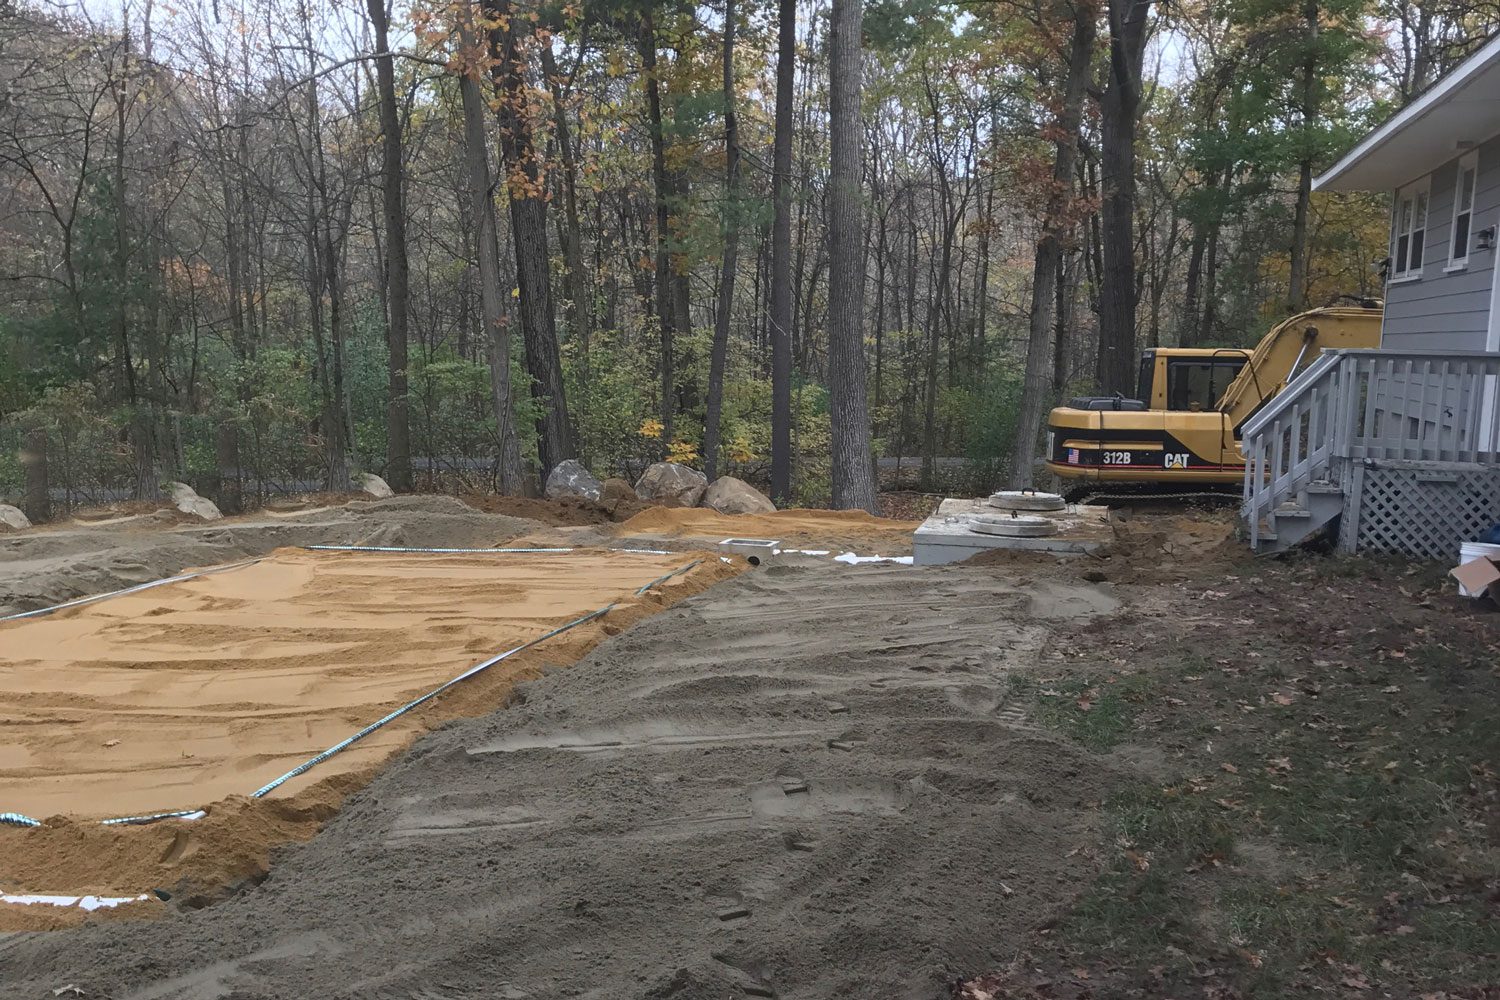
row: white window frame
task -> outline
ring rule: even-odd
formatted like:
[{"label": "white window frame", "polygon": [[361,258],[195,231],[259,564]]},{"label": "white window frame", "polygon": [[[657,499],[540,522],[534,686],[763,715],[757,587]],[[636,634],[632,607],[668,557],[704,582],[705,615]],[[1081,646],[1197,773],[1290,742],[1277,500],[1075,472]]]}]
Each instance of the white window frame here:
[{"label": "white window frame", "polygon": [[[1426,262],[1425,246],[1430,205],[1430,175],[1397,191],[1393,204],[1390,279],[1393,282],[1419,280]],[[1415,246],[1421,246],[1418,263],[1413,267],[1411,249]],[[1421,209],[1420,225],[1417,224],[1417,209],[1420,205]],[[1408,238],[1403,255],[1402,236]]]},{"label": "white window frame", "polygon": [[[1444,271],[1454,271],[1467,269],[1474,232],[1474,211],[1478,180],[1478,149],[1458,158],[1453,199],[1453,214],[1448,237],[1449,262]],[[1468,215],[1468,223],[1462,248],[1455,245],[1460,217]],[[1466,174],[1472,176],[1467,207],[1461,204]]]}]

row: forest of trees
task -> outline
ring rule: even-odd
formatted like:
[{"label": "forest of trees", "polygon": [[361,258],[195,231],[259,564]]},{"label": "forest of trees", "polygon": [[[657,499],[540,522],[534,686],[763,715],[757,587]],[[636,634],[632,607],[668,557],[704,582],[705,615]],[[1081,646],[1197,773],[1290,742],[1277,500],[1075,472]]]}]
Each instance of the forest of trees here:
[{"label": "forest of trees", "polygon": [[972,488],[1028,483],[1047,408],[1074,391],[1129,391],[1142,346],[1251,344],[1275,318],[1345,293],[1380,295],[1388,206],[1381,195],[1313,195],[1310,180],[1371,124],[1420,93],[1500,24],[1500,0],[775,0],[396,0],[0,1],[0,498],[49,494],[66,502],[156,494],[164,480],[185,480],[232,511],[274,490],[347,487],[351,471],[377,472],[399,490],[473,488],[533,494],[552,465],[575,456],[600,474],[631,473],[662,457],[752,480],[783,502],[873,508],[875,456],[909,456],[930,484],[940,456],[962,456]]}]

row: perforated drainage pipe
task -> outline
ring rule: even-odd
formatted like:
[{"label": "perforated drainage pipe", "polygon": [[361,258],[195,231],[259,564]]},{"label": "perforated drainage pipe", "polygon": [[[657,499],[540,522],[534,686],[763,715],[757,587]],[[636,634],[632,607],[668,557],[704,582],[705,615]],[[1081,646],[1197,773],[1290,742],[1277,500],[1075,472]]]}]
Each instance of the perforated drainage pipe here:
[{"label": "perforated drainage pipe", "polygon": [[[606,614],[617,606],[618,602],[611,603],[479,663],[427,693],[400,707],[253,792],[251,798],[262,798],[286,782],[303,774],[395,720],[458,684],[517,654]],[[101,820],[99,825],[142,825],[166,819],[197,820],[207,815],[204,809],[173,811]],[[249,565],[261,560],[257,559],[242,563],[184,575],[52,608],[12,617],[24,617],[139,590],[153,586]],[[702,560],[695,559],[687,564],[644,584],[633,593],[637,596],[699,565]],[[44,826],[39,820],[19,813],[0,812],[0,823],[31,828]],[[307,546],[314,550],[393,551],[389,548],[381,549],[329,546]],[[491,552],[504,550],[478,549],[457,551]],[[434,551],[430,550],[393,550],[398,551]]]}]

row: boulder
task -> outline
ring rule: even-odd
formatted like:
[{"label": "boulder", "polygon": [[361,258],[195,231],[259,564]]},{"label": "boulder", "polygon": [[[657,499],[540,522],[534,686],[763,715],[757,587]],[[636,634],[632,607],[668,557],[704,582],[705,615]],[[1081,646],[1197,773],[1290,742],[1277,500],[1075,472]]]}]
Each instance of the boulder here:
[{"label": "boulder", "polygon": [[609,478],[602,483],[599,505],[612,520],[618,522],[624,521],[653,506],[653,504],[640,499],[629,482],[619,478]]},{"label": "boulder", "polygon": [[22,530],[32,527],[31,522],[21,510],[11,505],[0,504],[0,529],[11,530]]},{"label": "boulder", "polygon": [[634,489],[628,481],[617,477],[612,477],[602,482],[600,501],[605,504],[618,503],[622,501],[637,502],[639,498]]},{"label": "boulder", "polygon": [[211,501],[200,496],[188,484],[172,481],[163,484],[163,488],[178,511],[206,521],[222,520],[223,515],[217,506]]},{"label": "boulder", "polygon": [[183,513],[208,521],[212,521],[222,519],[223,515],[217,506],[211,501],[195,494],[191,496],[185,496],[174,500],[176,508]]},{"label": "boulder", "polygon": [[640,499],[659,502],[666,505],[692,508],[697,506],[707,486],[707,479],[702,473],[680,464],[672,462],[658,462],[648,467],[635,485],[635,492]]},{"label": "boulder", "polygon": [[392,497],[396,494],[383,478],[371,473],[356,473],[351,476],[352,484],[362,492],[370,496],[383,499]]},{"label": "boulder", "polygon": [[568,459],[561,462],[551,471],[546,480],[543,494],[549,499],[559,499],[565,497],[580,497],[596,503],[601,499],[602,487],[600,481],[576,459]]},{"label": "boulder", "polygon": [[721,476],[708,486],[701,499],[701,505],[724,514],[757,514],[774,512],[778,509],[769,498],[737,477]]}]

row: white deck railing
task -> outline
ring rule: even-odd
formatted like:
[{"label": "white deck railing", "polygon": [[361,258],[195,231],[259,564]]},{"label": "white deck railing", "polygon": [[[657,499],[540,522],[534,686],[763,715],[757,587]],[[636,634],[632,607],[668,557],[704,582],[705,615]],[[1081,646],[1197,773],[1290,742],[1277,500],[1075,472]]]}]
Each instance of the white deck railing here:
[{"label": "white deck railing", "polygon": [[1374,459],[1489,464],[1500,462],[1500,353],[1368,350],[1326,351],[1240,429],[1246,461],[1242,512],[1254,547],[1259,542],[1263,524],[1274,533],[1276,510],[1315,483],[1326,482],[1338,487],[1344,460]]}]

